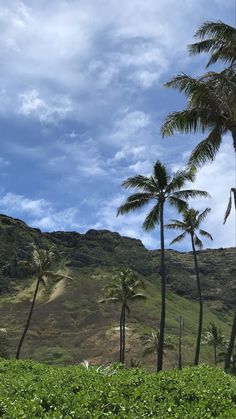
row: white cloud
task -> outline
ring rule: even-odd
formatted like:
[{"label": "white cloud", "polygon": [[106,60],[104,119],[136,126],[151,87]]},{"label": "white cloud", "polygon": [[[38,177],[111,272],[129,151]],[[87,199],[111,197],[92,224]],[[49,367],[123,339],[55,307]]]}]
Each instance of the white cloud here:
[{"label": "white cloud", "polygon": [[158,235],[155,233],[146,233],[142,228],[142,224],[150,206],[148,206],[143,210],[131,213],[124,216],[116,216],[118,207],[125,201],[127,195],[123,194],[117,194],[108,201],[103,201],[97,202],[97,210],[95,214],[98,221],[91,227],[97,229],[108,229],[112,231],[118,231],[121,235],[136,238],[142,241],[144,245],[150,248],[157,248],[159,244]]},{"label": "white cloud", "polygon": [[72,110],[72,105],[70,99],[66,96],[63,97],[59,96],[55,96],[52,98],[50,98],[50,102],[46,102],[40,95],[39,91],[37,89],[33,89],[19,95],[20,105],[17,113],[27,116],[34,116],[42,122],[51,122],[56,121],[59,119],[64,119]]},{"label": "white cloud", "polygon": [[105,162],[99,153],[99,149],[95,141],[91,137],[85,140],[81,138],[76,139],[75,134],[69,139],[59,140],[56,144],[55,148],[57,154],[50,158],[48,163],[50,167],[54,170],[61,172],[63,170],[65,174],[72,171],[72,176],[74,180],[78,182],[79,175],[82,175],[86,177],[97,176],[105,176],[107,173],[107,168]]},{"label": "white cloud", "polygon": [[142,130],[146,129],[151,123],[150,116],[144,112],[139,110],[129,111],[128,109],[122,112],[124,113],[117,118],[114,125],[114,132],[112,135],[112,139],[117,141],[129,139],[134,136]]},{"label": "white cloud", "polygon": [[[64,118],[72,108],[74,117],[87,121],[98,117],[99,112],[114,112],[120,104],[121,98],[128,103],[134,92],[154,86],[163,74],[185,53],[185,46],[191,38],[193,30],[192,25],[195,14],[204,11],[204,3],[196,4],[189,0],[184,0],[177,6],[173,0],[149,0],[145,2],[138,0],[133,0],[129,3],[125,0],[108,2],[104,0],[60,1],[40,2],[34,1],[2,0],[0,7],[0,21],[1,27],[0,54],[2,62],[1,72],[2,88],[7,91],[7,99],[11,104],[12,112],[16,111],[16,96],[21,94],[20,112],[26,115],[36,116],[38,110],[43,120],[50,121],[57,117]],[[47,89],[42,96],[41,87],[47,85]]]},{"label": "white cloud", "polygon": [[25,197],[21,195],[10,193],[0,196],[0,209],[1,213],[5,213],[14,217],[22,219],[26,218],[29,225],[39,228],[45,231],[68,230],[80,229],[84,227],[76,221],[78,214],[78,210],[72,207],[57,211],[51,203],[43,199],[33,199]]},{"label": "white cloud", "polygon": [[225,225],[223,225],[224,214],[228,203],[230,189],[235,185],[235,179],[236,173],[235,160],[233,151],[232,140],[230,136],[226,136],[223,144],[214,162],[206,164],[198,173],[196,180],[193,187],[196,188],[208,191],[211,195],[211,199],[203,199],[196,202],[196,200],[192,201],[192,205],[199,209],[203,209],[208,206],[212,209],[205,222],[205,229],[211,233],[214,240],[212,243],[207,240],[205,243],[207,247],[226,247],[235,246],[236,234],[236,214],[234,208],[232,208],[232,212]]}]

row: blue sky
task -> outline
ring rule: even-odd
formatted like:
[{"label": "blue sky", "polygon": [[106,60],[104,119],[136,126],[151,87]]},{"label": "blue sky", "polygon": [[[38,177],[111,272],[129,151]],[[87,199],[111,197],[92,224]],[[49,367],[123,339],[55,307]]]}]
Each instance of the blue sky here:
[{"label": "blue sky", "polygon": [[[0,57],[1,61],[0,82],[0,116],[1,138],[0,161],[0,212],[22,219],[30,225],[40,228],[44,231],[73,230],[84,232],[91,228],[110,230],[141,239],[148,248],[159,248],[158,230],[149,235],[141,231],[145,210],[131,215],[116,218],[117,207],[124,201],[126,194],[121,187],[122,180],[137,173],[149,174],[154,161],[159,159],[173,170],[183,167],[191,150],[203,136],[177,136],[162,140],[159,128],[168,113],[185,106],[185,99],[175,91],[164,88],[162,84],[181,71],[196,76],[204,71],[207,56],[189,57],[185,46],[192,41],[195,30],[206,20],[221,20],[234,25],[234,0],[183,0],[179,2],[171,0],[114,0],[16,1],[0,0]],[[194,187],[211,191],[211,200],[199,200],[193,204],[200,209],[210,206],[212,210],[204,227],[214,236],[214,243],[205,242],[206,247],[226,247],[235,245],[235,217],[232,213],[226,225],[221,225],[230,190],[233,185],[235,170],[231,137],[226,136],[215,162],[207,165],[199,171]],[[166,221],[177,216],[174,212],[166,211]],[[190,245],[186,242],[176,250],[188,250]],[[166,245],[168,246],[173,233],[167,232]]]}]

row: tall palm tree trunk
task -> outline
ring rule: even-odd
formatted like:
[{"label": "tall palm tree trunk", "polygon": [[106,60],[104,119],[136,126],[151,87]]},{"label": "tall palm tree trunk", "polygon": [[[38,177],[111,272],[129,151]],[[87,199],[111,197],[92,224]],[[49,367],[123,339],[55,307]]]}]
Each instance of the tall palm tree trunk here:
[{"label": "tall palm tree trunk", "polygon": [[233,351],[234,347],[235,340],[236,334],[236,310],[235,310],[233,323],[231,331],[231,335],[230,337],[228,349],[226,354],[225,363],[225,371],[228,371],[230,367],[230,364]]},{"label": "tall palm tree trunk", "polygon": [[[231,127],[231,132],[233,140],[233,144],[235,152],[236,152],[236,125],[235,125]],[[236,116],[236,110],[235,112],[235,118]]]},{"label": "tall palm tree trunk", "polygon": [[18,359],[20,358],[20,354],[21,348],[25,338],[27,332],[29,328],[33,312],[34,306],[36,299],[40,282],[40,278],[38,278],[36,285],[34,294],[28,318],[22,335],[21,339],[20,339],[16,354],[16,359]]},{"label": "tall palm tree trunk", "polygon": [[157,363],[157,372],[161,371],[163,367],[163,363],[164,341],[165,324],[166,304],[166,294],[165,271],[165,258],[164,235],[164,203],[160,201],[160,231],[161,253],[161,311],[160,330],[159,347]]},{"label": "tall palm tree trunk", "polygon": [[179,322],[179,347],[178,366],[181,371],[182,367],[182,318],[180,315]]},{"label": "tall palm tree trunk", "polygon": [[214,346],[214,359],[215,367],[217,364],[217,348],[215,344]]},{"label": "tall palm tree trunk", "polygon": [[125,357],[125,340],[126,336],[125,331],[126,315],[126,310],[124,305],[123,320],[123,341],[122,356],[122,362],[124,365]]},{"label": "tall palm tree trunk", "polygon": [[120,355],[119,362],[122,363],[123,361],[123,321],[124,309],[124,305],[122,305],[122,308],[120,318]]},{"label": "tall palm tree trunk", "polygon": [[200,307],[199,311],[199,315],[198,330],[196,346],[195,357],[194,365],[198,365],[199,364],[200,350],[201,338],[202,334],[203,318],[203,302],[201,290],[201,286],[199,272],[197,257],[196,251],[194,243],[194,238],[192,233],[191,235],[192,247],[193,251],[195,267],[196,277],[197,281],[198,297]]}]

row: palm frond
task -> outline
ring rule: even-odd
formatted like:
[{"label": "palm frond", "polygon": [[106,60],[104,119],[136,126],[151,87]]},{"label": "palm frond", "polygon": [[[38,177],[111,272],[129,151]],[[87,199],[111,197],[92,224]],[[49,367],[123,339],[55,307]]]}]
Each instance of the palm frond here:
[{"label": "palm frond", "polygon": [[204,39],[205,37],[209,37],[219,39],[226,38],[230,38],[234,35],[236,35],[236,29],[233,27],[229,25],[224,23],[224,22],[220,20],[218,21],[207,21],[202,24],[196,32],[194,36],[196,38]]},{"label": "palm frond", "polygon": [[186,236],[186,232],[185,232],[181,234],[174,239],[170,242],[170,245],[181,242]]},{"label": "palm frond", "polygon": [[43,274],[43,276],[50,280],[54,280],[58,281],[63,280],[72,280],[72,277],[71,277],[67,275],[61,274],[56,272],[44,270],[42,274]]},{"label": "palm frond", "polygon": [[32,272],[36,269],[34,269],[34,265],[31,263],[27,261],[23,260],[21,261],[20,262],[19,260],[18,265],[26,269],[30,272]]},{"label": "palm frond", "polygon": [[222,129],[221,127],[217,125],[212,130],[206,139],[205,139],[198,144],[192,152],[188,163],[189,167],[196,167],[201,166],[208,160],[213,161],[217,152],[219,149],[221,144],[222,136]]},{"label": "palm frond", "polygon": [[150,201],[153,197],[150,193],[137,193],[128,197],[125,203],[118,208],[117,212],[117,216],[122,215],[134,210],[138,209],[142,207]]},{"label": "palm frond", "polygon": [[211,234],[204,230],[200,229],[199,228],[199,233],[203,236],[211,240],[212,242],[213,240],[213,236],[212,238]]},{"label": "palm frond", "polygon": [[142,293],[138,293],[133,295],[128,299],[131,300],[146,300],[147,297],[143,294]]},{"label": "palm frond", "polygon": [[[215,88],[215,86],[212,82],[212,75],[208,81],[209,76],[205,75],[199,78],[194,78],[190,76],[185,74],[181,74],[169,81],[165,86],[174,88],[185,94],[192,108],[194,104],[194,109],[198,108],[200,109],[205,108],[209,108],[209,106],[214,109],[219,109],[224,102],[222,102],[221,96]],[[216,81],[216,72],[213,80]],[[222,91],[222,89],[219,90]]]},{"label": "palm frond", "polygon": [[173,135],[175,132],[188,133],[193,132],[195,133],[200,131],[203,132],[205,131],[205,126],[201,122],[204,117],[205,117],[204,112],[199,109],[189,109],[176,112],[170,113],[166,118],[161,128],[162,136],[164,137]]},{"label": "palm frond", "polygon": [[169,193],[176,191],[177,189],[181,189],[187,181],[193,182],[195,180],[196,174],[196,170],[193,168],[189,169],[191,170],[178,170],[176,173],[175,172],[171,181],[168,185],[166,189],[166,192]]},{"label": "palm frond", "polygon": [[118,302],[119,300],[118,298],[114,297],[106,297],[108,298],[101,299],[97,302],[101,303],[105,303],[114,302]]},{"label": "palm frond", "polygon": [[145,219],[143,223],[143,228],[145,231],[149,231],[153,229],[157,225],[155,224],[159,224],[160,206],[158,202],[148,214]]},{"label": "palm frond", "polygon": [[133,177],[131,177],[122,182],[122,186],[127,189],[134,188],[142,189],[144,191],[149,192],[153,192],[153,186],[151,181],[150,183],[150,177],[145,176],[141,175],[137,175]]},{"label": "palm frond", "polygon": [[211,208],[207,207],[203,212],[198,215],[198,224],[200,224],[204,221],[207,216],[211,211]]},{"label": "palm frond", "polygon": [[186,224],[184,222],[177,220],[171,220],[171,223],[166,224],[165,227],[172,230],[180,230],[185,231],[186,229]]},{"label": "palm frond", "polygon": [[143,352],[143,356],[145,356],[152,353],[156,351],[156,347],[154,346],[148,346],[150,347],[146,347]]},{"label": "palm frond", "polygon": [[236,209],[236,188],[231,188],[230,193],[229,201],[228,204],[224,217],[224,225],[231,211],[232,206],[232,202],[231,193],[232,193],[234,197],[235,211]]},{"label": "palm frond", "polygon": [[164,164],[163,164],[159,161],[157,161],[154,165],[153,167],[154,179],[157,180],[158,186],[161,190],[165,189],[168,183],[169,177],[169,175],[166,168]]},{"label": "palm frond", "polygon": [[176,198],[184,200],[187,200],[191,198],[199,198],[197,197],[205,198],[210,197],[209,193],[205,191],[193,189],[194,190],[185,190],[177,191],[174,193],[173,194]]},{"label": "palm frond", "polygon": [[188,46],[189,53],[193,55],[204,52],[210,52],[211,54],[210,58],[207,64],[207,67],[212,64],[219,60],[223,60],[223,62],[232,64],[236,60],[235,47],[236,28],[235,28],[220,21],[215,22],[209,21],[203,23],[197,31],[195,37],[200,39],[201,41]]},{"label": "palm frond", "polygon": [[186,201],[180,198],[173,193],[172,195],[168,196],[167,201],[169,204],[169,205],[174,207],[180,212],[184,210],[188,205]]},{"label": "palm frond", "polygon": [[203,52],[207,52],[211,51],[212,48],[214,48],[215,42],[213,39],[207,39],[202,41],[201,41],[191,44],[188,45],[187,48],[190,55],[194,55],[199,54]]},{"label": "palm frond", "polygon": [[194,236],[194,243],[196,246],[197,247],[200,249],[204,248],[203,247],[203,243],[202,242],[196,234]]}]

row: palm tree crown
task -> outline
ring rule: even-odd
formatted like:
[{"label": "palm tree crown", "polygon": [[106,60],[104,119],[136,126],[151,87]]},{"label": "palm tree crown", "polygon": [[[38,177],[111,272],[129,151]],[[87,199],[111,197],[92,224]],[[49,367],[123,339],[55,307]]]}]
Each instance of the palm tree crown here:
[{"label": "palm tree crown", "polygon": [[108,284],[104,289],[104,298],[100,301],[101,303],[112,302],[117,302],[121,303],[120,324],[120,357],[119,359],[121,363],[124,363],[125,355],[125,332],[126,316],[126,312],[130,313],[130,309],[127,303],[130,301],[145,300],[146,296],[141,293],[137,293],[137,289],[144,286],[144,284],[131,269],[124,269],[113,276],[111,284]]},{"label": "palm tree crown", "polygon": [[203,343],[213,347],[214,351],[214,362],[216,366],[217,364],[217,349],[219,348],[223,348],[225,345],[225,341],[224,336],[220,328],[219,329],[215,323],[216,322],[211,322],[207,329],[207,330],[204,335],[204,339]]},{"label": "palm tree crown", "polygon": [[136,274],[130,269],[126,269],[119,272],[112,277],[112,282],[104,288],[104,298],[100,301],[101,303],[106,302],[122,302],[129,313],[130,309],[127,302],[141,299],[147,298],[141,293],[137,293],[137,289],[141,287],[143,288],[144,284],[142,280],[138,278]]},{"label": "palm tree crown", "polygon": [[117,215],[124,214],[140,208],[152,201],[156,202],[153,207],[144,220],[143,225],[144,230],[148,231],[153,229],[160,221],[160,211],[161,205],[167,202],[170,206],[174,206],[179,210],[184,208],[186,205],[186,199],[197,197],[205,197],[209,196],[207,192],[203,191],[190,189],[184,190],[181,189],[187,181],[193,182],[195,178],[195,172],[192,170],[187,171],[181,170],[178,171],[172,176],[168,173],[167,168],[158,160],[153,167],[153,172],[151,176],[137,175],[126,180],[121,184],[127,189],[134,188],[142,191],[129,196],[124,204],[119,207]]},{"label": "palm tree crown", "polygon": [[200,41],[189,45],[188,48],[190,54],[195,55],[204,52],[210,53],[210,58],[208,62],[206,67],[210,66],[219,60],[221,60],[225,63],[229,63],[231,65],[236,62],[236,28],[226,24],[221,21],[213,22],[215,21],[205,21],[200,27],[195,34],[195,38],[201,39]]},{"label": "palm tree crown", "polygon": [[[151,353],[156,352],[158,355],[160,336],[160,332],[158,328],[157,330],[155,330],[151,331],[151,333],[144,336],[145,340],[144,342],[145,348],[143,354],[144,356]],[[169,336],[166,337],[166,341],[164,342],[164,346],[169,349],[173,349],[174,347],[173,337],[169,335]]]},{"label": "palm tree crown", "polygon": [[210,211],[210,208],[206,208],[201,214],[199,211],[192,208],[187,208],[182,211],[183,220],[171,220],[171,223],[165,225],[167,228],[182,231],[182,233],[174,239],[172,240],[171,244],[177,243],[181,241],[185,238],[187,234],[193,235],[194,245],[200,249],[203,247],[203,244],[197,233],[198,230],[200,235],[209,239],[213,240],[211,234],[204,230],[200,228],[201,223],[202,223]]},{"label": "palm tree crown", "polygon": [[208,131],[207,137],[199,143],[193,151],[190,157],[189,164],[195,166],[200,166],[208,160],[214,160],[216,154],[220,147],[224,133],[230,132],[232,136],[234,148],[236,152],[236,74],[233,68],[227,68],[220,73],[212,72],[205,74],[197,79],[185,74],[181,74],[175,77],[166,84],[167,87],[173,87],[186,95],[188,102],[187,108],[181,111],[170,113],[162,126],[162,132],[163,136],[167,136],[172,135],[176,132],[187,133],[203,132]]},{"label": "palm tree crown", "polygon": [[225,345],[225,341],[224,336],[220,328],[219,329],[215,323],[216,322],[211,322],[207,329],[207,330],[204,335],[204,343],[210,346],[213,346],[220,347]]}]

